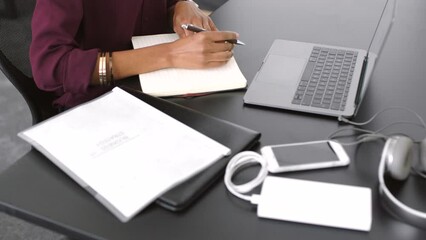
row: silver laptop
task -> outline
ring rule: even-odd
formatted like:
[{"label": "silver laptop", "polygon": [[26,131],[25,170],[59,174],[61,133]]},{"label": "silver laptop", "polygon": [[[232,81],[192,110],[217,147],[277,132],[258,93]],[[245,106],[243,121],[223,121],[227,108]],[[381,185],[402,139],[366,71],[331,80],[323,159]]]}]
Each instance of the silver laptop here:
[{"label": "silver laptop", "polygon": [[[278,39],[274,41],[265,58],[262,65],[249,87],[244,97],[244,103],[291,110],[331,116],[338,116],[351,117],[355,115],[363,97],[371,75],[378,53],[369,52],[387,7],[389,0],[387,0],[382,11],[374,33],[367,50],[285,40]],[[382,47],[394,16],[394,5],[389,7],[391,12],[386,18],[386,30],[379,47]]]}]

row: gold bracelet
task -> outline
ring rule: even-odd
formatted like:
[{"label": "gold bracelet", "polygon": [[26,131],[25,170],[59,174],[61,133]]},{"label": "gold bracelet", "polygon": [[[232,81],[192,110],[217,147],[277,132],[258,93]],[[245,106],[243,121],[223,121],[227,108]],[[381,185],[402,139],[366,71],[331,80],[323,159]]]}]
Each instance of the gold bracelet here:
[{"label": "gold bracelet", "polygon": [[99,82],[101,86],[105,86],[106,84],[106,56],[105,52],[101,52],[100,54],[99,63]]},{"label": "gold bracelet", "polygon": [[109,66],[109,71],[110,75],[109,73],[110,78],[109,79],[109,84],[107,85],[113,85],[114,83],[113,71],[112,58],[112,52],[109,52],[108,64]]}]

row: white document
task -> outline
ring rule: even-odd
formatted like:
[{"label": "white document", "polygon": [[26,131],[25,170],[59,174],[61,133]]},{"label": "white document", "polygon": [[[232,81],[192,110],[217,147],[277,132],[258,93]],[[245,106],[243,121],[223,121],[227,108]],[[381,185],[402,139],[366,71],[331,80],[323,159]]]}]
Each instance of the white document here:
[{"label": "white document", "polygon": [[372,223],[372,202],[371,189],[369,188],[311,181],[268,176],[263,183],[261,193],[256,202],[258,205],[257,212],[259,217],[290,221],[356,230],[365,231],[369,231]]},{"label": "white document", "polygon": [[[139,76],[141,87],[143,92],[152,95],[161,97],[181,95],[213,92],[237,89],[246,87],[247,81],[241,72],[234,57],[233,57],[224,65],[219,67],[206,69],[177,69],[175,68],[167,69],[141,74]],[[163,43],[171,42],[178,39],[178,34],[158,34],[160,35],[137,36],[133,37],[132,41],[134,48],[141,48]]]},{"label": "white document", "polygon": [[114,88],[112,91],[92,101],[72,109],[17,134],[30,143],[78,183],[92,194],[114,214],[122,221],[126,222],[158,197],[168,190],[206,168],[224,156],[230,154],[230,149],[211,139],[163,113],[119,88]]}]

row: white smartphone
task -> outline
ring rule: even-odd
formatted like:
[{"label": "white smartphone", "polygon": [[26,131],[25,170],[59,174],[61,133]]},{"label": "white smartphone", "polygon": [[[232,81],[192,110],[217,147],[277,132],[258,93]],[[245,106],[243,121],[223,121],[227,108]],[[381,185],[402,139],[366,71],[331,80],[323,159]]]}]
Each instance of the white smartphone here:
[{"label": "white smartphone", "polygon": [[266,146],[260,149],[262,156],[267,160],[269,172],[274,173],[305,170],[335,167],[348,165],[350,161],[348,156],[342,145],[337,142],[329,140],[320,140],[322,141],[317,141],[297,143],[276,145]]}]

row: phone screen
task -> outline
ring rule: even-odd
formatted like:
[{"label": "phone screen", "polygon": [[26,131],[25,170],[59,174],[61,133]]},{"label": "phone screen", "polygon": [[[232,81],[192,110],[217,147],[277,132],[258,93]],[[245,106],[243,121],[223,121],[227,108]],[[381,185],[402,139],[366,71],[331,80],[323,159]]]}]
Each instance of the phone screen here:
[{"label": "phone screen", "polygon": [[287,166],[305,164],[327,162],[334,161],[338,161],[338,157],[328,143],[329,142],[319,142],[317,143],[312,143],[299,145],[281,146],[273,147],[271,148],[276,158],[277,162],[279,166]]}]

